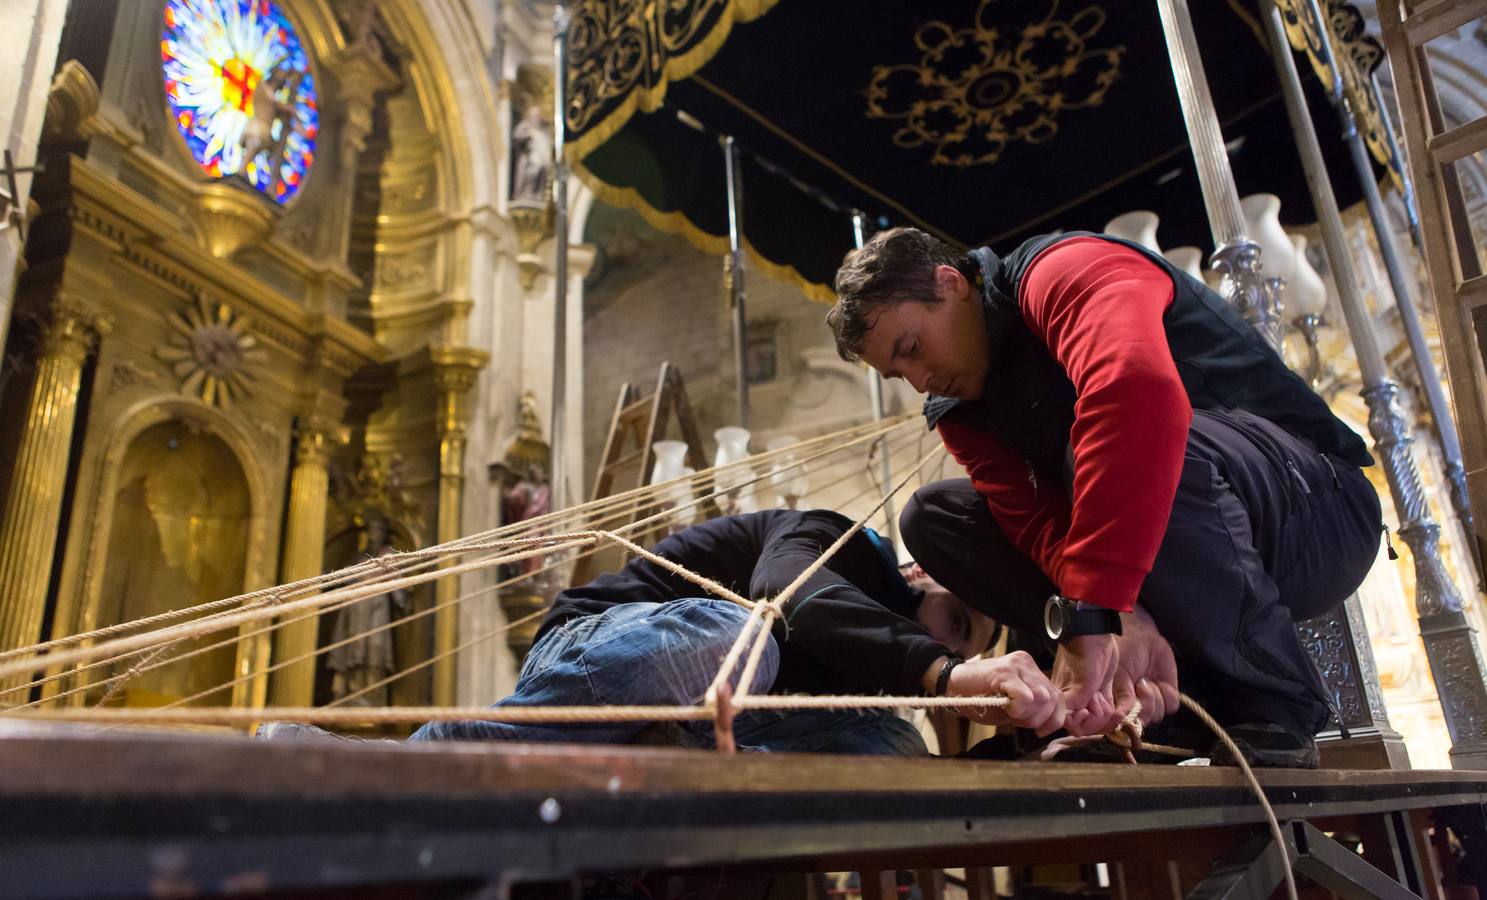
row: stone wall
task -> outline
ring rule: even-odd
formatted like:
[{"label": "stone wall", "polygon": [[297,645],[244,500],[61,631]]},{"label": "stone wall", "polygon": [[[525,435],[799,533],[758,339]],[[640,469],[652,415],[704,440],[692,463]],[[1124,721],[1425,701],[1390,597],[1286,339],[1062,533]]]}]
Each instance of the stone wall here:
[{"label": "stone wall", "polygon": [[[711,433],[720,426],[738,424],[732,311],[724,294],[722,258],[697,250],[682,237],[660,233],[634,212],[597,203],[589,217],[585,241],[595,247],[596,259],[585,287],[584,351],[586,483],[591,487],[621,384],[630,381],[649,394],[661,363],[668,360],[680,368],[709,459],[716,446]],[[840,361],[823,320],[827,307],[806,297],[797,284],[768,277],[754,267],[746,271],[746,307],[755,381],[749,388],[751,449],[759,453],[771,438],[790,433],[804,440],[870,419],[865,368]],[[843,454],[836,474],[823,472],[813,484],[832,487],[808,499],[812,505],[864,510],[863,498],[871,495],[865,451]],[[911,390],[901,397],[893,393],[889,411],[918,407]],[[772,503],[770,490],[760,487],[760,505]]]}]

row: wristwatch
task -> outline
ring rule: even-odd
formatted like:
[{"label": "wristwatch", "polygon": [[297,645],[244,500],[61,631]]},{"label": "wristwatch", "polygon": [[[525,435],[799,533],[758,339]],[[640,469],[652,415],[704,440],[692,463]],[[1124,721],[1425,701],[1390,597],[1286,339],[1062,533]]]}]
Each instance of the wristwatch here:
[{"label": "wristwatch", "polygon": [[947,657],[942,664],[937,676],[936,683],[933,696],[945,696],[948,689],[949,680],[954,668],[966,661],[962,657],[952,655]]},{"label": "wristwatch", "polygon": [[1055,593],[1046,601],[1044,616],[1045,631],[1050,639],[1064,643],[1075,637],[1088,635],[1109,634],[1119,635],[1123,633],[1120,617],[1116,611],[1093,604],[1075,600]]}]

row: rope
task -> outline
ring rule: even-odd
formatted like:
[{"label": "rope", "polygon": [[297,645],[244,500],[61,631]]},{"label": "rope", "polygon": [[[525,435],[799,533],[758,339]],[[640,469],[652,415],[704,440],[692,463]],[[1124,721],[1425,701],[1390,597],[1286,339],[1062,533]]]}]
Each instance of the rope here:
[{"label": "rope", "polygon": [[1185,693],[1179,693],[1179,699],[1182,705],[1194,713],[1224,744],[1238,764],[1248,785],[1263,809],[1272,838],[1282,854],[1286,864],[1283,869],[1288,900],[1299,900],[1292,869],[1295,863],[1291,856],[1277,818],[1262,787],[1245,758],[1227,731],[1196,701]]},{"label": "rope", "polygon": [[[0,695],[23,690],[61,679],[76,676],[86,671],[110,665],[133,656],[149,653],[150,658],[124,674],[112,676],[50,695],[12,708],[24,709],[42,705],[90,690],[100,685],[108,684],[110,695],[96,705],[102,705],[127,681],[138,674],[181,662],[226,646],[244,641],[254,637],[318,615],[326,615],[379,595],[373,594],[363,598],[354,598],[295,616],[281,618],[266,627],[260,628],[157,662],[149,662],[163,653],[159,648],[152,652],[148,649],[134,650],[36,680],[0,690]],[[381,631],[407,623],[445,608],[495,591],[524,579],[562,567],[564,563],[559,561],[548,564],[533,572],[525,573],[483,589],[473,591],[404,617],[383,626],[371,628],[352,637],[366,638]],[[859,473],[854,469],[848,471],[845,475],[807,492],[807,496],[826,490]],[[670,568],[676,565],[632,544],[627,544],[630,548]],[[599,523],[627,516],[633,510],[619,509],[598,519]],[[901,449],[916,441],[915,435],[909,435],[892,449]],[[385,569],[390,556],[386,555],[365,562],[382,564]],[[401,674],[407,674],[425,667],[429,663],[426,661],[404,670]],[[579,553],[579,559],[598,552],[598,547]],[[222,689],[248,679],[240,678],[217,687]],[[824,454],[817,454],[800,461],[801,465]],[[846,505],[854,502],[866,493],[856,494]],[[316,654],[330,651],[331,647],[320,647]],[[428,562],[414,564],[418,568],[427,568]],[[709,497],[698,498],[696,502],[705,502]],[[162,646],[166,648],[176,645],[177,641]],[[482,640],[492,636],[497,632],[489,632]],[[636,524],[642,526],[656,517]],[[279,602],[280,597],[271,597],[272,602]],[[723,596],[727,597],[729,593],[723,588]],[[127,624],[132,627],[141,623],[136,622]],[[735,596],[729,597],[737,602],[740,598]],[[357,568],[366,568],[364,564],[358,564]],[[715,591],[722,586],[713,586]],[[341,570],[342,574],[351,570]],[[443,658],[446,654],[440,654],[439,658]],[[780,471],[788,470],[788,466]]]},{"label": "rope", "polygon": [[444,658],[454,655],[470,647],[483,642],[546,614],[549,607],[544,608],[508,622],[477,637],[460,644],[450,650],[436,654],[425,660],[394,673],[378,681],[331,701],[326,707],[338,707],[381,687],[433,664]]},{"label": "rope", "polygon": [[[242,610],[216,618],[205,626],[194,621],[168,627],[141,635],[119,638],[97,645],[66,650],[44,657],[48,666],[61,666],[103,655],[152,646],[216,631],[293,612],[325,606],[345,599],[361,599],[490,566],[595,543],[599,533],[554,536],[557,545],[510,555],[494,560],[465,563],[411,576],[405,576],[366,586],[346,588],[285,602],[273,608]],[[10,676],[28,674],[38,662],[30,660],[0,663],[0,682]]]},{"label": "rope", "polygon": [[[422,550],[388,555],[334,572],[286,585],[104,628],[0,654],[0,680],[12,674],[28,674],[39,662],[4,664],[7,659],[133,630],[143,626],[183,618],[208,610],[238,605],[241,601],[266,595],[302,593],[339,580],[348,580],[377,569],[385,573],[411,559],[424,566],[434,556],[529,543],[542,539],[491,540],[492,534],[512,532],[512,525]],[[646,493],[659,496],[661,491],[683,481],[696,482],[707,480],[717,472],[737,467],[752,469],[753,464],[795,452],[798,447],[829,443],[841,435],[854,435],[846,444],[835,444],[784,467],[781,471],[806,465],[816,459],[879,436],[908,423],[908,415],[883,423],[840,430],[787,448],[756,455],[727,466],[669,482],[636,489],[618,497],[638,498]],[[771,470],[694,500],[668,509],[618,530],[636,531],[669,517],[674,508],[688,508],[775,475]],[[382,585],[383,589],[360,593],[350,599],[365,599],[390,590],[461,573],[481,566],[516,561],[523,556],[443,568],[418,581]],[[102,655],[96,648],[86,653],[54,654],[45,660],[48,668]],[[521,522],[521,530],[534,530],[541,524],[587,510],[582,506]],[[284,604],[291,609],[327,604],[344,598],[320,594]],[[112,652],[149,646],[152,640],[100,643]],[[150,633],[160,642],[176,639],[177,632],[165,629]],[[217,630],[241,623],[241,617],[229,612]],[[545,548],[525,556],[571,549],[571,545]],[[612,497],[589,505],[611,504]],[[564,536],[547,536],[546,540],[554,540]],[[186,637],[196,636],[197,632],[187,632]]]},{"label": "rope", "polygon": [[[772,461],[803,448],[831,444],[824,450],[783,467],[781,471],[797,468],[823,456],[878,437],[908,423],[912,417],[906,413],[892,419],[842,429],[783,448],[754,455],[721,467],[713,468],[664,483],[639,488],[441,544],[429,549],[389,555],[418,558],[432,554],[461,552],[503,535],[539,530],[542,526],[596,510],[605,510],[628,503],[632,509],[651,504],[638,501],[649,494],[653,504],[665,490],[685,481],[694,485],[712,479],[715,473]],[[0,652],[0,664],[19,657],[35,656],[59,648],[221,610],[228,610],[259,598],[305,593],[338,580],[348,581],[379,569],[387,571],[387,557],[378,557],[328,573],[235,596],[74,634]],[[773,476],[771,471],[679,506],[686,508]],[[648,524],[667,515],[663,513],[637,522],[634,527]],[[2,667],[0,672],[13,673],[15,667]],[[846,443],[833,443],[849,435]],[[57,661],[48,659],[48,665],[55,665]]]},{"label": "rope", "polygon": [[[562,723],[640,721],[711,721],[714,709],[701,704],[688,706],[554,706],[438,707],[371,707],[367,708],[293,707],[241,708],[224,707],[148,708],[63,708],[4,714],[21,720],[86,722],[95,724],[244,725],[271,719],[318,724],[413,724],[425,722],[470,721],[520,723]],[[783,710],[883,708],[904,707],[918,708],[963,707],[992,708],[1006,706],[1007,698],[998,696],[970,697],[765,695],[740,699],[734,704],[738,710],[758,709]]]}]

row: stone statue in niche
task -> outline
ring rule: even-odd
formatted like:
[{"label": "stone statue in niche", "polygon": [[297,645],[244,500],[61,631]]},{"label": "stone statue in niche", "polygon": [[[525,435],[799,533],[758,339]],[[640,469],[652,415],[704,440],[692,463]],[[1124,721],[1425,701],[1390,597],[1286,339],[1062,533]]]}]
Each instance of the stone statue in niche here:
[{"label": "stone statue in niche", "polygon": [[[503,460],[491,466],[491,473],[500,490],[500,525],[508,526],[531,520],[551,512],[550,449],[542,438],[535,397],[531,392],[524,392],[518,403],[517,434],[508,447]],[[516,593],[546,595],[554,580],[546,571],[543,557],[533,557],[500,566],[498,572],[499,581],[505,582],[521,578],[503,590]]]},{"label": "stone statue in niche", "polygon": [[526,107],[526,112],[512,130],[513,167],[511,194],[512,201],[538,206],[547,204],[553,169],[554,141],[551,127],[539,106],[533,104]]},{"label": "stone statue in niche", "polygon": [[[357,693],[343,705],[373,707],[387,706],[387,685],[371,686],[394,673],[397,669],[392,628],[385,629],[334,648],[327,653],[327,667],[333,672],[332,693],[337,700]],[[337,613],[332,635],[333,644],[389,624],[411,611],[411,597],[407,589],[397,589],[347,606]],[[378,515],[366,520],[363,533],[361,554],[368,558],[382,556],[394,552],[386,521]]]},{"label": "stone statue in niche", "polygon": [[338,9],[347,39],[347,47],[357,49],[376,59],[384,59],[383,27],[378,18],[376,4],[370,0],[350,0]]}]

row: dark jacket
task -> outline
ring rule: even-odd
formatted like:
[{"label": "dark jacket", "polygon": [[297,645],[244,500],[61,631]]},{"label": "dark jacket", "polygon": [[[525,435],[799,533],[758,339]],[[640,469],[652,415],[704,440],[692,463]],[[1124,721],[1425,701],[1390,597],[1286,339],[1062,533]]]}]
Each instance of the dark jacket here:
[{"label": "dark jacket", "polygon": [[[921,677],[937,657],[951,653],[913,620],[921,594],[909,587],[878,538],[859,532],[799,588],[785,607],[786,623],[776,622],[773,633],[780,650],[780,667],[772,693],[884,693],[914,696],[922,691]],[[751,599],[771,599],[790,584],[852,525],[845,517],[829,511],[771,510],[715,519],[663,539],[652,551]],[[625,602],[660,602],[708,596],[701,587],[639,556],[617,571],[559,593],[537,636],[577,616],[596,615]]]}]

